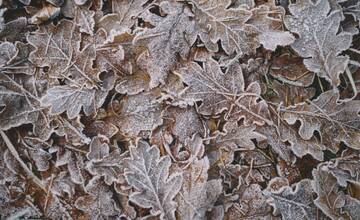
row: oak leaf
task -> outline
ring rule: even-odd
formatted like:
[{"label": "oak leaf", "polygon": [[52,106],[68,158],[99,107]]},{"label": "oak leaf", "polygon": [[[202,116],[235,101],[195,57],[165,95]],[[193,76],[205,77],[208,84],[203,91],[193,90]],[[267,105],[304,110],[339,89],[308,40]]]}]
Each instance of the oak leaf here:
[{"label": "oak leaf", "polygon": [[138,63],[142,65],[150,75],[150,88],[153,88],[160,84],[164,84],[166,78],[169,72],[175,68],[179,56],[183,59],[185,59],[189,52],[190,48],[194,43],[196,39],[196,35],[189,38],[185,38],[186,33],[192,33],[195,24],[190,20],[193,15],[188,7],[181,3],[169,1],[162,1],[159,6],[166,16],[162,17],[152,13],[150,10],[147,10],[139,16],[146,21],[152,24],[155,28],[145,28],[137,33],[133,41],[134,45],[146,45],[148,48],[148,52],[144,52],[138,59]]},{"label": "oak leaf", "polygon": [[359,144],[360,137],[359,133],[360,127],[359,118],[360,101],[356,100],[339,100],[339,93],[332,91],[328,91],[321,94],[317,99],[303,103],[288,107],[284,111],[283,117],[288,124],[292,125],[296,123],[296,121],[300,121],[299,135],[305,140],[310,140],[314,135],[315,130],[320,134],[322,143],[335,153],[339,149],[337,144],[342,141],[350,147],[352,148],[359,149],[360,145]]},{"label": "oak leaf", "polygon": [[212,209],[215,202],[217,198],[222,192],[222,187],[220,179],[208,180],[208,171],[210,167],[207,157],[200,160],[196,160],[184,171],[183,176],[184,181],[181,189],[179,193],[176,197],[179,205],[177,210],[181,219],[205,219],[205,212]]},{"label": "oak leaf", "polygon": [[308,70],[315,72],[321,77],[323,77],[335,87],[339,85],[340,82],[339,75],[343,73],[349,61],[348,56],[338,55],[350,47],[352,39],[352,34],[347,32],[341,31],[338,33],[340,23],[342,19],[342,12],[337,10],[337,11],[330,12],[330,5],[328,0],[320,0],[314,3],[312,0],[305,0],[294,4],[289,5],[289,9],[292,15],[287,15],[284,20],[285,25],[290,31],[299,35],[299,37],[291,46],[300,56],[305,58],[304,63]]},{"label": "oak leaf", "polygon": [[160,215],[160,219],[175,219],[175,214],[176,204],[173,200],[176,195],[180,190],[183,178],[181,173],[177,173],[169,174],[171,163],[170,157],[166,156],[160,157],[159,149],[155,146],[150,147],[149,144],[143,141],[138,141],[137,146],[130,146],[130,158],[125,159],[126,166],[125,171],[125,177],[130,186],[134,187],[134,192],[129,195],[130,201],[144,208],[151,208],[150,213],[153,215]]},{"label": "oak leaf", "polygon": [[317,214],[317,210],[315,204],[313,203],[314,193],[311,185],[311,181],[308,179],[304,179],[297,183],[293,191],[293,188],[289,186],[286,186],[274,191],[265,191],[264,194],[269,197],[273,199],[272,204],[275,208],[275,212],[281,214],[283,219],[289,220],[292,219],[296,220],[305,219],[316,219]]},{"label": "oak leaf", "polygon": [[88,195],[82,196],[78,198],[75,202],[75,207],[83,211],[89,215],[93,219],[106,219],[116,216],[119,212],[116,207],[115,202],[112,198],[113,194],[111,190],[108,186],[103,183],[100,177],[93,177],[86,186],[85,189]]}]

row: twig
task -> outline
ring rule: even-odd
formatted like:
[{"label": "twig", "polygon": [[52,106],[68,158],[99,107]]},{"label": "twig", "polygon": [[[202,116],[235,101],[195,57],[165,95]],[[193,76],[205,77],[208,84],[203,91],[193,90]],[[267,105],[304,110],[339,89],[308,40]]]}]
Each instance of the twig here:
[{"label": "twig", "polygon": [[51,192],[51,188],[53,184],[54,176],[52,173],[51,178],[47,191],[45,203],[44,208],[44,212],[46,212],[47,207]]},{"label": "twig", "polygon": [[354,93],[353,98],[357,96],[358,92],[353,78],[351,73],[348,67],[346,67],[345,71],[348,78],[352,87]]},{"label": "twig", "polygon": [[19,163],[26,173],[30,179],[32,179],[34,183],[40,187],[43,191],[47,192],[46,188],[43,184],[41,180],[29,169],[25,163],[20,157],[14,146],[11,142],[7,135],[6,135],[4,131],[0,130],[0,134],[5,143],[7,147],[11,153]]},{"label": "twig", "polygon": [[299,87],[304,87],[303,83],[298,82],[289,80],[284,78],[284,77],[273,75],[271,76],[273,77],[279,81],[283,83]]}]

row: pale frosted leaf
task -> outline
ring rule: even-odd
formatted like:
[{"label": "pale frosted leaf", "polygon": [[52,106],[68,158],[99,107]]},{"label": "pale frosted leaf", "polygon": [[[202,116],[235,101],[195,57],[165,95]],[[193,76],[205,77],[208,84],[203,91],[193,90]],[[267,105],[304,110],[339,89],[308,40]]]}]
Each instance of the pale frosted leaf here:
[{"label": "pale frosted leaf", "polygon": [[[27,18],[25,17],[18,17],[17,19],[9,21],[6,23],[0,21],[0,39],[13,42],[18,41],[23,41],[27,32],[29,29],[27,25]],[[7,9],[3,9],[0,13],[5,11]]]},{"label": "pale frosted leaf", "polygon": [[331,83],[334,87],[338,86],[340,82],[339,75],[344,72],[349,60],[348,56],[340,56],[338,55],[351,46],[352,34],[347,32],[342,32],[338,33],[340,22],[342,19],[342,11],[335,11],[330,14],[330,5],[328,0],[320,0],[314,3],[310,0],[305,0],[291,5],[290,4],[289,9],[292,15],[287,15],[284,22],[287,28],[291,31],[299,35],[299,37],[291,46],[301,57],[308,58],[304,60],[305,66],[311,71],[318,73],[319,76],[323,77]]},{"label": "pale frosted leaf", "polygon": [[73,219],[70,214],[70,211],[66,208],[70,208],[68,207],[67,207],[63,204],[61,202],[57,197],[51,197],[48,202],[48,204],[47,208],[44,213],[45,216],[50,219],[58,219],[71,220]]},{"label": "pale frosted leaf", "polygon": [[32,131],[42,139],[48,139],[53,130],[53,126],[50,122],[51,120],[41,106],[39,98],[46,90],[48,82],[38,75],[31,76],[22,74],[15,74],[13,77],[6,74],[0,74],[0,128],[5,130],[25,124],[32,124],[33,128]]},{"label": "pale frosted leaf", "polygon": [[100,177],[93,177],[86,186],[85,189],[88,193],[88,195],[82,196],[77,198],[75,202],[75,207],[83,211],[88,214],[91,219],[106,219],[116,216],[119,212],[116,207],[115,202],[112,198],[113,194],[110,188],[103,183]]},{"label": "pale frosted leaf", "polygon": [[108,93],[114,86],[114,82],[115,76],[111,75],[104,80],[101,88],[97,89],[92,89],[82,88],[66,85],[59,86],[55,86],[49,89],[44,97],[42,97],[41,102],[43,106],[51,106],[50,112],[54,115],[58,115],[66,111],[68,118],[71,119],[75,118],[80,112],[83,108],[85,115],[88,116],[96,112],[99,107],[103,104]]},{"label": "pale frosted leaf", "polygon": [[291,125],[295,124],[297,120],[300,121],[301,125],[299,129],[299,133],[302,138],[309,141],[314,135],[315,130],[320,133],[322,143],[334,152],[337,152],[338,148],[337,144],[343,141],[350,147],[357,149],[360,148],[359,139],[360,141],[360,118],[359,114],[360,105],[360,101],[356,100],[346,101],[339,101],[339,94],[333,91],[328,91],[323,93],[316,99],[312,101],[308,101],[307,103],[300,103],[294,106],[287,107],[284,111],[283,118]]},{"label": "pale frosted leaf", "polygon": [[75,21],[77,26],[79,26],[79,30],[81,33],[85,33],[91,35],[95,34],[94,33],[95,27],[95,19],[94,21],[95,12],[86,8],[87,7],[76,7],[75,14]]},{"label": "pale frosted leaf", "polygon": [[82,156],[78,153],[75,150],[74,152],[69,149],[73,148],[70,146],[66,146],[66,148],[64,147],[54,146],[49,149],[49,152],[54,153],[56,152],[56,161],[55,166],[58,167],[66,165],[72,181],[77,184],[81,184],[84,182],[84,178],[81,172],[81,171],[84,167],[83,160],[83,156]]},{"label": "pale frosted leaf", "polygon": [[186,138],[190,138],[196,133],[203,135],[205,131],[204,126],[200,118],[194,108],[190,107],[185,108],[173,107],[169,107],[162,113],[162,117],[164,122],[164,126],[163,130],[165,130],[164,133],[168,133],[175,136],[180,142],[185,143]]},{"label": "pale frosted leaf", "polygon": [[114,35],[119,30],[123,28],[130,28],[135,25],[137,21],[137,17],[144,9],[143,5],[146,3],[146,0],[126,0],[122,1],[111,1],[111,12],[113,13],[108,14],[101,18],[99,22],[99,26],[103,28],[107,31],[108,35]]},{"label": "pale frosted leaf", "polygon": [[236,52],[242,55],[253,53],[260,44],[257,35],[257,31],[255,27],[245,23],[252,17],[252,12],[243,8],[228,8],[231,4],[231,0],[214,0],[204,1],[196,0],[194,1],[195,27],[197,31],[195,34],[198,34],[208,50],[213,51],[217,51],[218,47],[217,43],[220,39],[222,47],[228,55]]},{"label": "pale frosted leaf", "polygon": [[36,69],[32,63],[27,59],[30,53],[33,49],[29,44],[25,44],[21,42],[18,41],[14,43],[16,44],[11,44],[12,46],[8,45],[11,43],[7,42],[2,43],[2,47],[4,47],[0,50],[7,54],[5,58],[3,55],[0,55],[0,72],[4,73],[13,74],[22,74],[33,75],[36,71]]},{"label": "pale frosted leaf", "polygon": [[264,126],[257,128],[257,131],[266,137],[268,143],[274,151],[276,153],[277,153],[280,158],[286,161],[292,161],[294,158],[291,152],[291,148],[284,142],[286,141],[282,141],[275,126]]},{"label": "pale frosted leaf", "polygon": [[250,125],[255,124],[261,126],[266,124],[270,125],[274,123],[270,120],[270,114],[267,102],[260,97],[261,92],[261,88],[259,82],[252,82],[243,93],[245,93],[237,99],[234,107],[227,117],[237,120],[244,119],[244,125]]},{"label": "pale frosted leaf", "polygon": [[199,107],[199,113],[206,115],[218,114],[225,110],[230,110],[238,98],[244,90],[244,81],[240,65],[236,64],[229,67],[225,73],[222,72],[218,63],[212,59],[208,59],[203,68],[194,62],[190,62],[183,68],[181,68],[178,74],[184,83],[188,85],[183,94],[184,99],[190,104],[192,105],[197,101],[202,101],[202,103]]},{"label": "pale frosted leaf", "polygon": [[45,0],[55,6],[59,7],[63,5],[64,1],[65,0]]},{"label": "pale frosted leaf", "polygon": [[327,147],[319,141],[316,137],[312,137],[308,140],[303,139],[298,132],[298,128],[294,125],[289,125],[283,118],[279,117],[278,113],[272,108],[271,114],[272,113],[271,117],[274,123],[275,122],[273,126],[266,125],[258,129],[263,134],[267,136],[269,143],[276,153],[277,152],[285,161],[290,161],[292,156],[289,151],[290,150],[298,157],[302,157],[309,153],[312,156],[316,159],[321,161],[324,157],[323,152]]},{"label": "pale frosted leaf", "polygon": [[234,202],[234,203],[228,205],[230,206],[225,214],[225,219],[234,220],[240,219],[249,220],[257,220],[264,219],[268,220],[276,218],[271,215],[271,208],[266,202],[266,198],[262,194],[260,186],[256,184],[252,184],[248,186],[246,185],[242,185],[236,195],[238,196]]},{"label": "pale frosted leaf", "polygon": [[187,33],[191,33],[194,25],[190,18],[193,16],[189,8],[184,4],[170,1],[162,1],[159,6],[166,15],[166,16],[162,17],[152,13],[148,10],[139,16],[156,27],[152,28],[146,28],[137,33],[134,39],[134,43],[148,46],[148,52],[142,54],[138,61],[139,65],[149,73],[151,79],[150,82],[150,89],[162,83],[164,83],[169,71],[174,69],[178,60],[178,56],[185,59],[189,52],[190,48],[195,41],[196,38],[186,39],[184,35]]},{"label": "pale frosted leaf", "polygon": [[283,31],[282,26],[282,19],[285,14],[285,10],[281,7],[276,6],[274,4],[269,7],[268,5],[261,5],[251,10],[252,16],[247,23],[253,25],[258,29],[259,35],[259,41],[264,47],[266,49],[274,51],[279,46],[286,46],[292,44],[296,38],[289,32]]},{"label": "pale frosted leaf", "polygon": [[124,158],[130,156],[128,152],[121,153],[120,149],[116,149],[109,152],[110,150],[108,143],[107,145],[107,140],[100,136],[96,136],[98,137],[94,137],[90,145],[90,151],[87,155],[87,159],[91,160],[86,163],[86,167],[89,172],[94,175],[100,176],[104,176],[105,183],[110,185],[114,182],[122,182],[124,178],[123,176],[124,172]]},{"label": "pale frosted leaf", "polygon": [[339,185],[343,187],[345,187],[350,183],[356,184],[360,185],[360,165],[359,152],[351,149],[346,149],[343,153],[342,151],[341,157],[334,159],[328,164],[327,168],[332,175],[336,178]]},{"label": "pale frosted leaf", "polygon": [[109,149],[108,141],[109,141],[108,139],[104,137],[99,135],[100,136],[95,136],[92,140],[89,147],[89,151],[86,156],[89,160],[100,161],[105,157],[109,155],[110,147]]},{"label": "pale frosted leaf", "polygon": [[70,144],[74,146],[80,146],[84,144],[89,144],[92,140],[84,134],[84,126],[81,122],[80,120],[80,116],[78,116],[72,120],[68,120],[59,116],[55,119],[57,125],[56,134],[60,136],[64,136],[64,137],[68,144]]},{"label": "pale frosted leaf", "polygon": [[51,182],[51,187],[50,189],[52,193],[56,195],[61,197],[68,196],[69,198],[73,198],[75,191],[76,184],[72,181],[70,176],[68,172],[67,171],[63,171],[61,172],[55,176],[52,176],[48,178],[45,180],[44,181],[46,185],[50,185]]},{"label": "pale frosted leaf", "polygon": [[249,126],[241,125],[239,126],[237,121],[228,121],[224,126],[223,130],[225,131],[222,133],[217,131],[216,144],[218,144],[216,145],[229,147],[235,149],[241,148],[242,149],[253,150],[255,147],[255,143],[251,140],[257,140],[255,141],[260,142],[266,140],[265,136],[255,131],[256,126]]},{"label": "pale frosted leaf", "polygon": [[271,191],[264,191],[265,196],[272,198],[272,204],[275,208],[275,212],[282,214],[282,219],[287,220],[291,220],[291,219],[295,220],[308,219],[306,220],[316,219],[317,213],[317,209],[313,201],[314,197],[314,193],[311,185],[311,181],[308,179],[304,179],[296,184],[294,188],[287,186],[281,188],[277,190]]},{"label": "pale frosted leaf", "polygon": [[31,53],[29,59],[37,66],[42,67],[47,66],[50,68],[49,72],[51,77],[76,80],[76,84],[81,85],[86,82],[88,86],[93,87],[99,79],[98,79],[100,71],[92,67],[92,64],[95,58],[96,53],[94,45],[85,45],[80,51],[80,33],[74,23],[68,20],[61,20],[57,26],[51,24],[43,26],[40,26],[39,30],[28,35],[26,40],[37,49]]},{"label": "pale frosted leaf", "polygon": [[179,193],[176,197],[179,205],[177,210],[181,219],[205,219],[205,211],[212,209],[217,197],[221,194],[222,190],[221,179],[213,180],[208,181],[208,171],[210,167],[207,157],[200,160],[194,160],[192,164],[190,164],[188,168],[186,168],[183,174],[183,184],[181,189]]},{"label": "pale frosted leaf", "polygon": [[312,172],[313,176],[312,184],[313,188],[317,195],[317,197],[314,201],[315,205],[325,214],[333,220],[338,219],[357,219],[360,209],[360,201],[350,196],[345,194],[340,188],[335,177],[328,171],[326,163],[322,163]]},{"label": "pale frosted leaf", "polygon": [[127,158],[125,161],[126,164],[125,175],[127,182],[134,188],[134,192],[130,194],[130,201],[131,201],[140,206],[146,208],[151,208],[150,212],[153,215],[160,215],[160,219],[175,219],[175,212],[176,204],[173,200],[176,195],[180,190],[182,182],[182,174],[180,173],[169,174],[169,170],[171,163],[170,157],[166,156],[160,157],[159,149],[155,146],[150,147],[149,144],[143,141],[138,141],[137,146],[130,146],[130,152],[131,158]]},{"label": "pale frosted leaf", "polygon": [[109,119],[119,128],[120,132],[129,136],[134,136],[138,135],[142,131],[150,131],[150,132],[158,126],[162,124],[161,113],[163,109],[162,105],[156,100],[160,97],[160,90],[154,88],[153,90],[135,95],[130,95],[123,98],[120,102],[119,109],[116,109],[118,116],[114,116]]},{"label": "pale frosted leaf", "polygon": [[0,45],[0,70],[9,63],[10,60],[14,58],[15,55],[16,57],[16,49],[15,45],[9,42],[2,42]]},{"label": "pale frosted leaf", "polygon": [[47,147],[44,143],[45,147],[41,142],[36,142],[38,141],[27,139],[29,140],[24,140],[22,143],[28,153],[30,158],[33,160],[38,171],[46,171],[49,169],[50,165],[50,161],[52,157],[51,154],[44,149],[46,147]]},{"label": "pale frosted leaf", "polygon": [[83,5],[89,0],[72,0],[76,3],[75,4],[79,5]]}]

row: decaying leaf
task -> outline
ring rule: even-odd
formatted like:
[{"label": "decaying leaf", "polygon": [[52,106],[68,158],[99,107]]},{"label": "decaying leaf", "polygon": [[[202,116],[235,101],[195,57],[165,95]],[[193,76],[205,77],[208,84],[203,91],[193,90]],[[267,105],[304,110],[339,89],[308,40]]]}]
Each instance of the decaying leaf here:
[{"label": "decaying leaf", "polygon": [[56,7],[52,6],[54,5],[49,5],[44,7],[32,16],[29,21],[32,24],[40,24],[49,20],[51,20],[58,16],[60,13],[60,8]]}]

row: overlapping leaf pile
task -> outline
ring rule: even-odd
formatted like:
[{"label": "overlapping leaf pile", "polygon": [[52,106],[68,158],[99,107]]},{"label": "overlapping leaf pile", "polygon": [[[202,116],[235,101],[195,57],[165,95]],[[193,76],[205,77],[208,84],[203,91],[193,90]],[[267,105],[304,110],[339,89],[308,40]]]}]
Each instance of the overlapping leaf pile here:
[{"label": "overlapping leaf pile", "polygon": [[272,219],[360,219],[360,101],[358,93],[360,89],[360,44],[359,40],[360,4],[357,0],[94,0],[0,0],[0,218],[83,219]]}]

